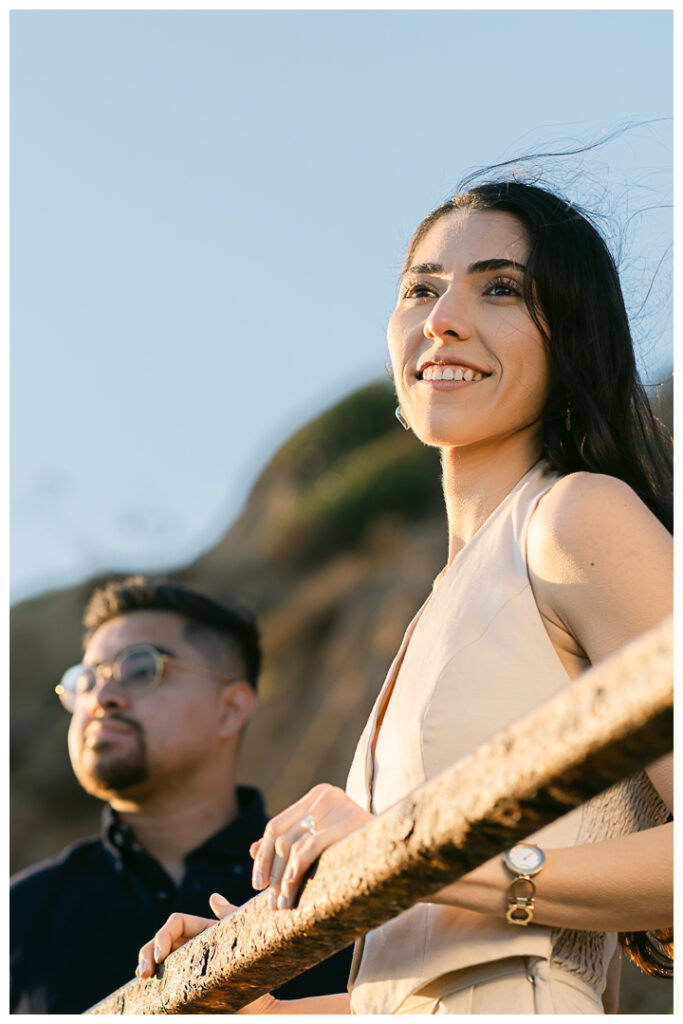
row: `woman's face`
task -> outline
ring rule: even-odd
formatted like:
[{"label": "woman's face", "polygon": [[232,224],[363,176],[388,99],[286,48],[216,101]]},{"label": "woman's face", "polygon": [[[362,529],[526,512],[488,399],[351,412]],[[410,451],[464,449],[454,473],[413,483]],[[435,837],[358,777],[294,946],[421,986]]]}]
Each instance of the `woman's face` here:
[{"label": "woman's face", "polygon": [[463,446],[502,439],[520,431],[538,429],[549,390],[551,365],[545,342],[529,314],[523,299],[523,279],[529,246],[523,225],[511,214],[498,211],[457,210],[440,218],[419,243],[399,284],[398,302],[388,324],[388,344],[397,394],[405,416],[415,434],[426,444],[441,446]]}]

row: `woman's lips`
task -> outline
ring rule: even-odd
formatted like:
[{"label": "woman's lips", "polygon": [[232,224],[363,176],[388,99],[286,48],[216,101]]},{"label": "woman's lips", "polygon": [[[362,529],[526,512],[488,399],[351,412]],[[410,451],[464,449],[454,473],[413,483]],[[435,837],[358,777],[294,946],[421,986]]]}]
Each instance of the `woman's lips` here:
[{"label": "woman's lips", "polygon": [[480,385],[484,379],[477,381],[469,381],[463,380],[459,381],[451,380],[419,380],[418,383],[428,387],[433,390],[439,391],[446,390],[455,390]]}]

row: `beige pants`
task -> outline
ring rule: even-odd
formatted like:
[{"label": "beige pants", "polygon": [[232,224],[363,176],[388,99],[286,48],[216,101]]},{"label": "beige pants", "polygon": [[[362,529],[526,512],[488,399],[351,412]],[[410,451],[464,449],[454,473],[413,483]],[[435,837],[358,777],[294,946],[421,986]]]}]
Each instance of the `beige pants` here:
[{"label": "beige pants", "polygon": [[395,1012],[401,1014],[595,1014],[604,1012],[600,996],[585,983],[569,973],[549,966],[548,960],[538,957],[512,957],[442,975],[409,996]]}]

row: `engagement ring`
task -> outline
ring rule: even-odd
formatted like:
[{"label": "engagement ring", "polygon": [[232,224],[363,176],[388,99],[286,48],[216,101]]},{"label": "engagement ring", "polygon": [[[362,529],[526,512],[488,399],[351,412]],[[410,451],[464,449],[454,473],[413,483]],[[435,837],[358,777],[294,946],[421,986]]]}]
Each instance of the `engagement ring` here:
[{"label": "engagement ring", "polygon": [[312,816],[308,815],[299,822],[300,826],[314,836],[317,831],[315,822]]}]

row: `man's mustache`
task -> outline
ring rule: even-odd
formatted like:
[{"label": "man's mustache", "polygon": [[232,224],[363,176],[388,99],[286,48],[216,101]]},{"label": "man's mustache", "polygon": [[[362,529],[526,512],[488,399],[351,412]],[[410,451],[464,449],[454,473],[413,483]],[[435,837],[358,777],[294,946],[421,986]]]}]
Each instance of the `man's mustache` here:
[{"label": "man's mustache", "polygon": [[141,736],[143,736],[143,729],[139,722],[119,712],[114,711],[101,716],[98,720],[93,719],[92,721],[116,721],[132,728]]}]

